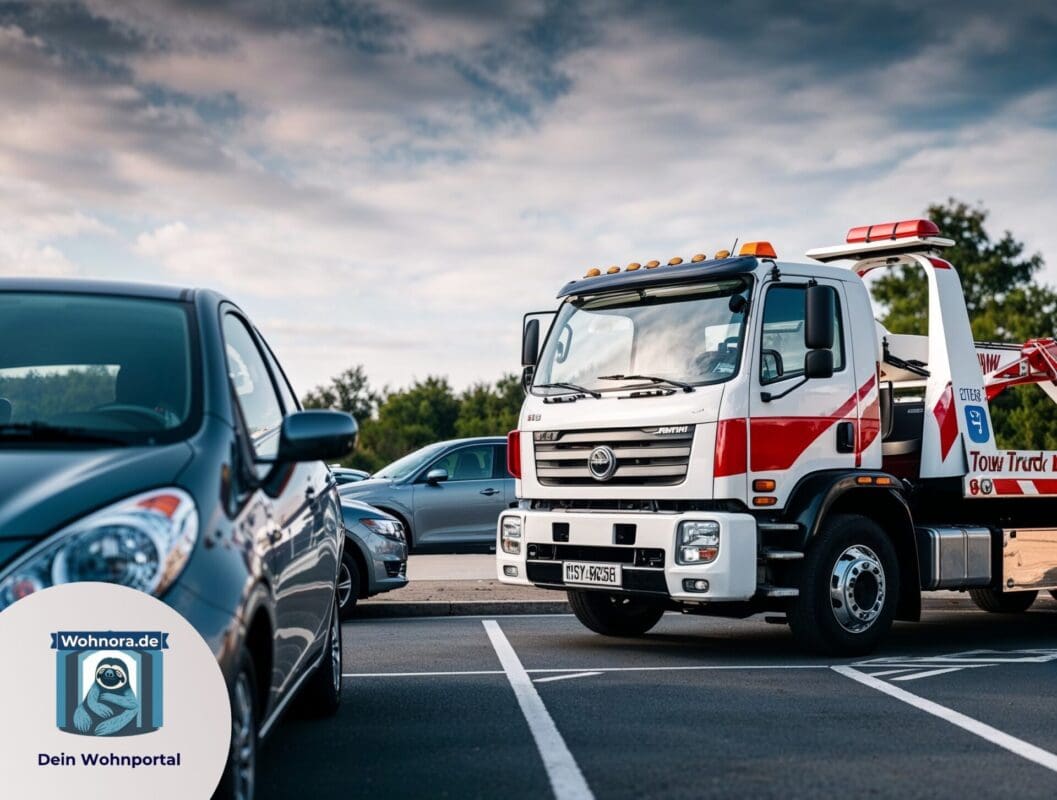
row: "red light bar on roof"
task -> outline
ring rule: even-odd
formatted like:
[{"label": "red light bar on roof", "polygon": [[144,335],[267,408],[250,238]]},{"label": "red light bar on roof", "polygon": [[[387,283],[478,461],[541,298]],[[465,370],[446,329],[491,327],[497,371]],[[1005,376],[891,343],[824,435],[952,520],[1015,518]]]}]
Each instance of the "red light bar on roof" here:
[{"label": "red light bar on roof", "polygon": [[846,240],[849,244],[917,237],[925,238],[939,235],[940,231],[937,225],[928,219],[915,219],[853,228],[849,231]]}]

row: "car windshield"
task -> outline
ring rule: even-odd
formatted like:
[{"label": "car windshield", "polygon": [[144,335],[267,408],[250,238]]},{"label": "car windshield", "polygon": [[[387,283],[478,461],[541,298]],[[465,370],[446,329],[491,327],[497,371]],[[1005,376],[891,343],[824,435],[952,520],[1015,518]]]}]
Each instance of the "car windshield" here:
[{"label": "car windshield", "polygon": [[416,473],[427,465],[431,460],[442,452],[446,445],[442,443],[436,443],[422,448],[390,464],[372,475],[372,477],[393,480],[402,480]]},{"label": "car windshield", "polygon": [[737,278],[689,286],[666,286],[576,297],[562,305],[540,357],[532,391],[542,394],[568,393],[579,387],[596,392],[665,381],[696,385],[716,383],[730,379],[738,370],[749,284],[747,279]]},{"label": "car windshield", "polygon": [[198,387],[195,379],[188,306],[179,302],[125,297],[52,293],[0,292],[0,435],[0,446],[75,443],[149,444],[176,440],[191,423]]}]

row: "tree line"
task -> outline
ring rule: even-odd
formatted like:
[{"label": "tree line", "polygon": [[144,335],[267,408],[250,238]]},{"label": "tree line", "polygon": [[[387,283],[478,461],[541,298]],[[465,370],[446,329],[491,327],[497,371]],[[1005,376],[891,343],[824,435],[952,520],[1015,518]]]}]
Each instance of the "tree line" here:
[{"label": "tree line", "polygon": [[[357,450],[344,463],[372,471],[419,447],[435,441],[462,436],[503,435],[516,426],[523,393],[517,376],[509,373],[493,384],[479,383],[458,394],[443,377],[429,377],[405,389],[374,391],[361,365],[339,374],[330,384],[316,388],[303,401],[307,408],[334,408],[349,411],[360,421],[361,433]],[[959,272],[975,340],[1023,344],[1027,339],[1057,335],[1057,292],[1037,280],[1045,262],[1040,254],[1026,255],[1023,243],[1007,230],[996,238],[987,230],[988,211],[953,199],[929,207],[927,214],[939,227],[943,235],[957,243],[942,254]],[[1057,450],[1057,409],[1038,386],[1030,385],[1008,389],[990,403],[997,444],[1004,448]],[[927,289],[925,275],[919,268],[904,266],[885,274],[872,285],[872,294],[882,308],[881,322],[893,333],[927,334]]]}]

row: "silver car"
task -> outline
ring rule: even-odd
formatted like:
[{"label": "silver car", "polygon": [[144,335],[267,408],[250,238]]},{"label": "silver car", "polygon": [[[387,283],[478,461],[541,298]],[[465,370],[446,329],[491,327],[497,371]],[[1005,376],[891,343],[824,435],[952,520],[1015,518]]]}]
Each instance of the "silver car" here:
[{"label": "silver car", "polygon": [[370,479],[339,488],[342,497],[364,501],[394,516],[404,523],[409,549],[439,551],[472,545],[478,547],[494,546],[497,518],[502,511],[516,503],[515,482],[506,469],[506,437],[487,437],[439,442],[420,449],[376,472]]},{"label": "silver car", "polygon": [[340,612],[343,619],[352,616],[358,600],[405,586],[409,582],[406,576],[407,560],[407,548],[403,524],[392,516],[366,503],[343,497],[341,501],[343,520],[346,531],[345,545],[337,583],[337,593]]}]

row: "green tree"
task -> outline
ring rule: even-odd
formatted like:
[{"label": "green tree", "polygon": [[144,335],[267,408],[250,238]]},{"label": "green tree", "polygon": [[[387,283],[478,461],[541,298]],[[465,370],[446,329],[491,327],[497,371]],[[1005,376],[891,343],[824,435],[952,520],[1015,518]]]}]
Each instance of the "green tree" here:
[{"label": "green tree", "polygon": [[524,395],[520,380],[515,374],[509,374],[502,377],[494,386],[483,382],[473,385],[461,395],[459,413],[455,426],[457,435],[461,437],[491,436],[504,435],[516,427]]},{"label": "green tree", "polygon": [[304,397],[302,403],[305,408],[341,410],[351,414],[361,423],[373,415],[381,399],[380,395],[371,388],[363,366],[358,365],[346,370],[331,380],[329,384],[319,386]]},{"label": "green tree", "polygon": [[[1057,330],[1057,292],[1037,282],[1037,275],[1044,265],[1041,254],[1024,255],[1024,245],[1007,230],[995,241],[986,228],[988,211],[951,198],[947,203],[929,206],[928,215],[939,227],[942,235],[955,241],[956,245],[945,250],[943,255],[956,269],[961,281],[974,337],[978,341],[1021,343],[1030,338],[1052,336]],[[1057,410],[1038,386],[1026,386],[1006,391],[991,403],[992,418],[1000,447],[1057,449]],[[923,271],[915,267],[903,266],[882,276],[873,284],[872,294],[886,310],[881,322],[892,332],[927,334],[927,285]]]},{"label": "green tree", "polygon": [[406,389],[390,393],[378,405],[376,417],[362,424],[357,451],[350,460],[353,465],[373,471],[424,445],[455,437],[455,424],[459,414],[459,401],[446,378],[428,377]]}]

